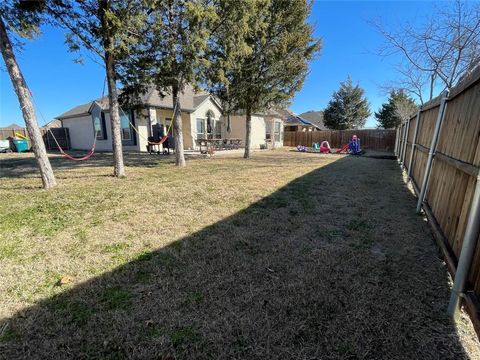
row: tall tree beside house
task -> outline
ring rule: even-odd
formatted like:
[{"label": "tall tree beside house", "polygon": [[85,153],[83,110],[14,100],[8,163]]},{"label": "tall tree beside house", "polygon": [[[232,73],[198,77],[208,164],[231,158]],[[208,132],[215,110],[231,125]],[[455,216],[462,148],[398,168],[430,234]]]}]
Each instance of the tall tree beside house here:
[{"label": "tall tree beside house", "polygon": [[[238,28],[236,28],[238,39],[228,34],[234,26],[225,28],[226,35],[218,35],[220,41],[213,42],[217,47],[212,64],[213,69],[212,73],[217,77],[215,93],[219,94],[224,101],[228,101],[232,109],[245,112],[246,118],[246,133],[244,157],[250,159],[252,114],[286,102],[300,89],[308,71],[308,64],[320,48],[320,40],[313,38],[313,29],[307,22],[311,7],[311,2],[304,0],[262,0],[250,1],[246,0]],[[228,38],[231,41],[221,41]]]},{"label": "tall tree beside house", "polygon": [[45,8],[53,18],[56,24],[68,29],[67,42],[71,51],[78,51],[85,48],[95,59],[100,58],[100,64],[104,66],[107,82],[112,139],[114,176],[119,177],[125,177],[125,172],[123,158],[119,103],[117,85],[118,76],[117,75],[118,61],[129,55],[131,44],[139,41],[137,30],[143,25],[144,15],[143,0],[77,0],[73,2],[65,0],[45,0]]},{"label": "tall tree beside house", "polygon": [[336,130],[343,130],[363,127],[365,124],[367,119],[371,114],[369,107],[369,104],[364,94],[364,91],[358,84],[354,86],[350,77],[348,77],[346,81],[342,82],[339,89],[333,93],[332,100],[328,103],[327,107],[324,111],[324,123],[329,129]]},{"label": "tall tree beside house", "polygon": [[27,38],[31,38],[37,34],[41,20],[40,9],[25,9],[18,6],[22,3],[15,1],[5,1],[0,6],[0,48],[6,67],[19,101],[29,137],[32,147],[39,169],[44,189],[49,189],[56,186],[56,180],[46,152],[41,133],[38,126],[29,88],[21,71],[16,59],[10,35],[14,33]]},{"label": "tall tree beside house", "polygon": [[154,84],[160,94],[170,93],[172,97],[172,105],[175,110],[173,117],[173,134],[175,146],[175,158],[177,166],[185,166],[182,126],[182,105],[180,101],[180,95],[188,84],[198,89],[202,79],[201,68],[205,66],[206,59],[204,55],[206,51],[212,23],[217,16],[211,1],[171,0],[155,0],[148,3],[149,13],[143,27],[142,37],[143,41],[135,46],[134,56],[125,59],[122,65],[123,81],[126,94],[136,95],[140,91],[144,90],[147,85]]},{"label": "tall tree beside house", "polygon": [[391,91],[388,101],[382,105],[378,112],[375,112],[375,117],[380,127],[387,129],[396,128],[402,122],[409,119],[416,110],[417,106],[412,98],[407,95],[402,89],[395,91],[396,90]]}]

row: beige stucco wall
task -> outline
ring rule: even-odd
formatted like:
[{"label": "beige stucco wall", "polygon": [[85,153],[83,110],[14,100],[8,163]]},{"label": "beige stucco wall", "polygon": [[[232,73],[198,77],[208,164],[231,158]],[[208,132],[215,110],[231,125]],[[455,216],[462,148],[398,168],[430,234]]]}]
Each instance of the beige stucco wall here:
[{"label": "beige stucco wall", "polygon": [[[256,115],[252,115],[252,130],[251,147],[254,149],[258,149],[262,145],[266,143],[265,139],[266,137],[266,124],[265,120],[262,116]],[[232,132],[225,137],[232,138],[238,138],[242,139],[242,144],[244,145],[246,133],[246,117],[243,115],[230,115]]]},{"label": "beige stucco wall", "polygon": [[[72,149],[85,150],[90,150],[94,140],[94,132],[92,118],[90,114],[85,116],[61,120],[64,128],[69,128],[70,140]],[[96,142],[96,151],[112,151],[112,138],[110,118],[110,114],[106,111],[105,116],[105,125],[107,138],[103,140],[97,139]],[[133,129],[133,136],[136,136],[137,140],[137,145],[128,146],[124,145],[123,148],[124,151],[136,151],[140,149],[145,152],[146,150],[144,142]],[[142,134],[142,135],[147,133],[147,128],[148,120],[140,115],[136,111],[135,116],[136,126]]]},{"label": "beige stucco wall", "polygon": [[280,125],[280,138],[279,140],[274,142],[273,146],[274,148],[278,148],[283,146],[284,130],[284,123],[282,119],[275,117],[270,116],[266,116],[265,119],[266,124],[266,128],[270,130],[271,132],[272,139],[274,139],[274,135],[275,123],[279,123]]},{"label": "beige stucco wall", "polygon": [[[181,116],[182,118],[182,129],[184,144],[184,149],[192,149],[194,144],[192,140],[191,131],[191,118],[190,114],[186,112],[182,112]],[[159,123],[166,125],[166,118],[173,119],[173,109],[154,109],[154,117],[151,118],[152,125]],[[169,130],[173,132],[173,129]]]},{"label": "beige stucco wall", "polygon": [[149,126],[149,109],[144,109],[140,110],[135,110],[135,125],[139,134],[137,134],[134,129],[135,134],[134,134],[137,138],[137,146],[138,150],[143,151],[147,150],[146,146],[148,143],[148,138],[150,135]]},{"label": "beige stucco wall", "polygon": [[[86,116],[78,117],[66,119],[62,120],[63,126],[64,127],[69,129],[70,139],[72,149],[85,150],[90,150],[93,144],[94,138],[94,131],[92,119],[91,114]],[[97,147],[100,142],[101,141],[97,140]],[[107,129],[107,133],[108,131],[111,129]]]},{"label": "beige stucco wall", "polygon": [[221,132],[223,138],[226,131],[226,123],[225,123],[220,110],[210,98],[202,103],[190,116],[190,127],[191,131],[188,135],[194,148],[196,148],[197,130],[197,125],[196,123],[197,119],[201,119],[205,121],[205,130],[206,128],[206,124],[207,114],[210,110],[213,114],[214,121],[221,121]]}]

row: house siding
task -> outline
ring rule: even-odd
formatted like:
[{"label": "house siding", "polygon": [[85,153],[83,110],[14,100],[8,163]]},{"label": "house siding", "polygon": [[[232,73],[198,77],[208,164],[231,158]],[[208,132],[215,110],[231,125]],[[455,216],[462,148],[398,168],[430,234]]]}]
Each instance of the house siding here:
[{"label": "house siding", "polygon": [[[64,127],[69,129],[71,145],[72,149],[83,150],[87,150],[91,149],[94,139],[94,132],[92,119],[91,115],[81,116],[62,120]],[[106,139],[96,139],[96,151],[112,151],[112,135],[111,128],[110,115],[107,111],[104,115],[105,119]],[[145,120],[142,116],[138,116],[138,112],[135,112],[135,119],[139,125],[136,125],[141,133],[146,133],[147,129],[145,124]],[[122,150],[129,151],[135,151],[139,149],[142,144],[141,139],[134,131],[132,135],[137,137],[137,145],[124,145]],[[143,148],[146,150],[145,145]]]},{"label": "house siding", "polygon": [[[64,119],[62,121],[64,127],[69,129],[70,139],[71,148],[79,150],[87,150],[91,149],[93,144],[94,138],[94,131],[92,119],[91,115],[86,115],[86,116]],[[97,140],[97,146],[100,141],[101,140]]]},{"label": "house siding", "polygon": [[[263,146],[266,142],[266,123],[264,117],[257,115],[252,115],[251,143],[251,149],[259,149],[262,144]],[[242,139],[242,144],[244,144],[246,135],[246,117],[243,115],[233,115],[230,117],[231,121],[231,133],[226,135],[229,138],[238,138]]]},{"label": "house siding", "polygon": [[207,119],[207,114],[210,110],[213,114],[215,120],[221,121],[221,132],[223,138],[226,131],[226,123],[223,118],[220,110],[210,98],[205,101],[191,114],[189,127],[191,131],[189,135],[192,146],[191,148],[194,149],[196,148],[197,131],[197,127],[196,120],[199,119]]}]

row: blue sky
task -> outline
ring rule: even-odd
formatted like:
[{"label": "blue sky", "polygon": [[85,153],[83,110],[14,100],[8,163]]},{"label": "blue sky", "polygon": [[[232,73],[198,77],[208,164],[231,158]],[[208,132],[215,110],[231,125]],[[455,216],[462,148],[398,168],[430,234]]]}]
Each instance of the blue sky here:
[{"label": "blue sky", "polygon": [[[432,1],[316,1],[314,5],[311,20],[315,27],[315,35],[323,39],[323,46],[320,56],[311,63],[311,69],[303,88],[293,99],[291,109],[298,113],[310,110],[321,110],[326,106],[334,90],[350,75],[353,81],[364,88],[372,110],[377,110],[387,97],[380,89],[380,85],[395,79],[394,64],[399,60],[394,57],[385,59],[375,55],[375,51],[383,40],[368,23],[369,19],[380,18],[390,28],[403,21],[419,22],[436,4]],[[75,55],[67,52],[67,48],[64,42],[64,30],[47,27],[40,38],[27,43],[21,53],[17,53],[18,60],[41,113],[37,114],[40,125],[72,107],[84,103],[101,96],[104,78],[104,69],[87,57],[84,66],[73,62]],[[0,66],[0,127],[14,122],[23,125],[22,115],[8,75],[2,62]],[[373,115],[367,122],[366,127],[376,126]]]}]

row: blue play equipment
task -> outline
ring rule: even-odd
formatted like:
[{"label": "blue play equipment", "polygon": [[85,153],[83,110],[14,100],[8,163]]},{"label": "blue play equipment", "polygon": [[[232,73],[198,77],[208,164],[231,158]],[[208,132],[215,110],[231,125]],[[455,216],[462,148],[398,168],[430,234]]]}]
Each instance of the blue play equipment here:
[{"label": "blue play equipment", "polygon": [[348,150],[349,148],[349,153],[354,155],[358,155],[362,153],[360,143],[360,138],[359,138],[355,135],[354,134],[350,142],[349,143]]}]

